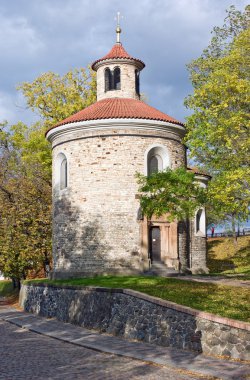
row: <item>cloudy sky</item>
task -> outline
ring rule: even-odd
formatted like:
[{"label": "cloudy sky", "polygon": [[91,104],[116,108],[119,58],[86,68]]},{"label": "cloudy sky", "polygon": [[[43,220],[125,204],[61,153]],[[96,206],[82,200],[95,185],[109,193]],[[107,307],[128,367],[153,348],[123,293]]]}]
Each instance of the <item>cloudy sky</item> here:
[{"label": "cloudy sky", "polygon": [[226,9],[232,4],[242,11],[249,1],[240,0],[95,0],[0,0],[0,49],[1,53],[0,66],[1,77],[0,86],[0,121],[7,119],[11,124],[21,120],[30,124],[36,117],[26,110],[24,101],[15,89],[16,85],[24,81],[31,81],[44,72],[51,71],[62,74],[75,67],[85,67],[90,63],[108,53],[115,42],[115,12],[120,11],[123,16],[121,23],[122,30],[121,41],[129,54],[144,61],[146,66],[141,75],[141,91],[146,94],[149,104],[182,121],[188,113],[183,104],[184,97],[192,91],[185,65],[193,59],[199,56],[210,40],[213,26],[223,24]]}]

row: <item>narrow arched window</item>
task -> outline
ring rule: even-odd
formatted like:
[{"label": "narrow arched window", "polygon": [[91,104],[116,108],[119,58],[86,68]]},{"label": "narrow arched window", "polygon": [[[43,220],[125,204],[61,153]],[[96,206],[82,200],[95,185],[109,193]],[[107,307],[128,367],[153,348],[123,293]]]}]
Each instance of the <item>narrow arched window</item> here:
[{"label": "narrow arched window", "polygon": [[149,175],[154,174],[152,173],[157,173],[159,171],[158,168],[158,161],[156,157],[157,156],[153,156],[150,158],[149,165]]},{"label": "narrow arched window", "polygon": [[114,70],[113,74],[114,78],[114,87],[112,87],[116,90],[120,90],[121,88],[121,83],[120,72],[120,68],[118,67],[117,66]]},{"label": "narrow arched window", "polygon": [[148,175],[150,175],[154,173],[156,173],[163,170],[163,161],[161,156],[159,155],[152,155],[149,160],[148,171]]},{"label": "narrow arched window", "polygon": [[139,70],[136,69],[135,72],[135,86],[136,92],[139,96],[140,93],[140,89],[139,76]]},{"label": "narrow arched window", "polygon": [[111,72],[109,68],[106,68],[105,71],[105,92],[111,90],[112,88],[112,76]]},{"label": "narrow arched window", "polygon": [[201,221],[202,211],[201,209],[199,210],[198,211],[196,215],[196,232],[199,232],[201,229]]},{"label": "narrow arched window", "polygon": [[196,212],[195,221],[195,233],[199,236],[205,236],[206,234],[206,219],[205,210],[203,207]]},{"label": "narrow arched window", "polygon": [[162,171],[171,166],[170,158],[167,150],[165,146],[155,146],[147,151],[146,150],[145,159],[145,169],[144,173],[149,176],[150,175],[156,172]]},{"label": "narrow arched window", "polygon": [[67,160],[65,156],[61,162],[60,167],[60,190],[67,188],[67,181],[68,183],[67,174]]}]

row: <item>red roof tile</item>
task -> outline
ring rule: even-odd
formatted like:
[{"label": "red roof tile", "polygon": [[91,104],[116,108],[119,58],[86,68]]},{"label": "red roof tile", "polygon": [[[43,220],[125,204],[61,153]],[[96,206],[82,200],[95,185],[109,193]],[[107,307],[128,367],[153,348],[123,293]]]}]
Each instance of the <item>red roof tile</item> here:
[{"label": "red roof tile", "polygon": [[114,119],[118,118],[125,119],[141,119],[156,120],[168,122],[176,124],[183,126],[184,124],[171,117],[164,113],[152,107],[141,101],[135,99],[127,98],[107,98],[99,101],[82,110],[71,116],[63,120],[51,129],[65,124],[83,121],[105,119]]},{"label": "red roof tile", "polygon": [[112,48],[109,53],[102,58],[95,61],[91,66],[94,71],[96,69],[94,68],[96,64],[104,60],[115,59],[126,59],[133,60],[138,62],[142,65],[142,69],[145,65],[141,60],[134,58],[128,54],[126,50],[123,47],[121,43],[116,43]]},{"label": "red roof tile", "polygon": [[196,167],[188,167],[187,170],[193,172],[194,174],[208,177],[212,178],[212,176],[204,172],[203,170]]}]

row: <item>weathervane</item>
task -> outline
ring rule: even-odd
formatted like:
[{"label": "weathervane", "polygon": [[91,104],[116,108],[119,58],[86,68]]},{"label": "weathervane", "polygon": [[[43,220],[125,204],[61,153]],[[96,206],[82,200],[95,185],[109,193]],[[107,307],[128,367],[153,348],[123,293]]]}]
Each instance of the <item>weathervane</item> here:
[{"label": "weathervane", "polygon": [[116,42],[119,43],[120,43],[120,34],[122,30],[121,31],[120,24],[120,18],[123,18],[120,16],[120,12],[117,12],[117,17],[115,18],[117,22],[116,33],[117,38]]}]

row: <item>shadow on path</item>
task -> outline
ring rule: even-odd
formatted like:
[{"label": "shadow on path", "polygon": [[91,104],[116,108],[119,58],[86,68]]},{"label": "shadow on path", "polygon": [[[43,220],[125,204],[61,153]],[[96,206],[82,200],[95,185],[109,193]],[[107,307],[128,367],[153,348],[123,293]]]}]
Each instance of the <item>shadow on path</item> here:
[{"label": "shadow on path", "polygon": [[201,354],[185,351],[177,350],[166,347],[161,347],[143,343],[127,341],[123,339],[107,335],[97,333],[97,332],[69,324],[66,324],[53,319],[48,319],[28,314],[6,306],[0,306],[0,319],[37,333],[82,347],[88,348],[97,351],[116,355],[134,359],[149,363],[168,367],[179,370],[190,371],[198,376],[212,376],[222,379],[245,379],[250,373],[250,368],[246,363],[233,361],[211,357],[207,357]]}]

